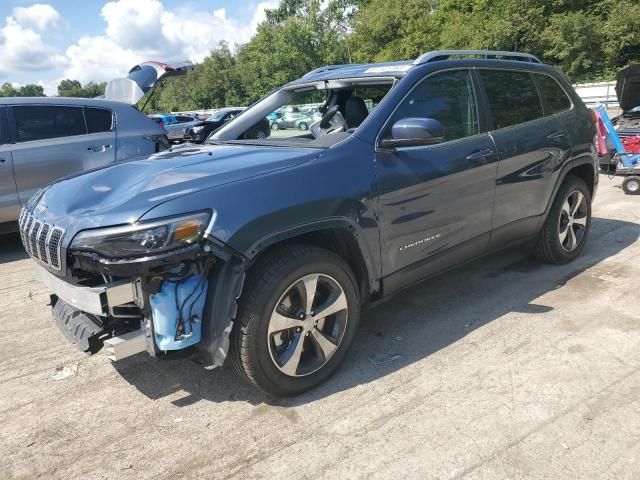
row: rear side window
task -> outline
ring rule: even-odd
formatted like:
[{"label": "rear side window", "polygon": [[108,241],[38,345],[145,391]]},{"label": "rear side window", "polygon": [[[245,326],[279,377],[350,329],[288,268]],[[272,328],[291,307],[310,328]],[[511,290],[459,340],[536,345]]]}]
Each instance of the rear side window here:
[{"label": "rear side window", "polygon": [[545,102],[545,110],[547,114],[558,113],[567,110],[571,108],[571,101],[565,92],[555,79],[547,75],[535,74],[534,75],[535,80],[541,95]]},{"label": "rear side window", "polygon": [[398,120],[415,117],[435,119],[442,124],[444,141],[450,141],[477,134],[479,130],[475,95],[470,72],[466,70],[457,70],[433,74],[424,79],[407,95],[394,114],[389,128]]},{"label": "rear side window", "polygon": [[88,133],[94,133],[107,132],[112,129],[113,116],[111,110],[99,108],[89,108],[85,108],[85,116]]},{"label": "rear side window", "polygon": [[495,129],[503,128],[527,122],[538,118],[543,117],[543,108],[536,87],[530,74],[526,72],[491,70],[480,70],[479,73],[483,81],[487,95]]},{"label": "rear side window", "polygon": [[86,134],[83,112],[81,107],[47,106],[15,106],[13,110],[17,131],[18,141],[22,142]]},{"label": "rear side window", "polygon": [[1,107],[0,108],[0,144],[4,144],[8,142],[9,138],[7,124],[6,109]]}]

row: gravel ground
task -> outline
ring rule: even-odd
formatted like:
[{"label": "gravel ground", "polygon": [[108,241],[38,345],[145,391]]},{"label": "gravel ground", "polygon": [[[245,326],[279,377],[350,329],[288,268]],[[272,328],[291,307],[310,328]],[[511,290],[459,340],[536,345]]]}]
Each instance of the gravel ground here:
[{"label": "gravel ground", "polygon": [[[74,349],[57,330],[50,316],[47,291],[32,278],[32,268],[15,236],[0,240],[0,398],[0,478],[114,478],[118,479],[165,478],[396,478],[415,479],[442,478],[640,478],[640,241],[640,197],[625,196],[619,187],[622,179],[601,178],[589,243],[580,259],[565,267],[542,266],[521,250],[508,250],[483,259],[416,286],[367,314],[347,361],[329,382],[305,395],[290,400],[274,400],[241,383],[229,367],[207,372],[188,361],[154,361],[143,354],[113,365],[101,353],[91,358]],[[377,355],[392,361],[376,365],[369,358]]]}]

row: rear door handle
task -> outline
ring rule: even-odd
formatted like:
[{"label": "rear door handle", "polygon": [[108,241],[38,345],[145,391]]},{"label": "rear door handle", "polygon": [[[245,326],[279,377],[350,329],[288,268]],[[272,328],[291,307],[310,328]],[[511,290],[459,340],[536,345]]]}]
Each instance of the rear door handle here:
[{"label": "rear door handle", "polygon": [[0,163],[5,163],[6,161],[6,159],[4,158],[0,158]]},{"label": "rear door handle", "polygon": [[110,144],[101,144],[99,145],[95,145],[88,147],[88,150],[95,152],[103,152],[112,147],[111,146]]},{"label": "rear door handle", "polygon": [[494,153],[494,151],[490,149],[483,149],[481,150],[475,151],[466,156],[467,161],[468,160],[475,160],[484,158],[492,156]]},{"label": "rear door handle", "polygon": [[566,134],[564,131],[554,131],[556,132],[549,133],[547,136],[548,139],[558,139],[563,137],[567,135]]}]

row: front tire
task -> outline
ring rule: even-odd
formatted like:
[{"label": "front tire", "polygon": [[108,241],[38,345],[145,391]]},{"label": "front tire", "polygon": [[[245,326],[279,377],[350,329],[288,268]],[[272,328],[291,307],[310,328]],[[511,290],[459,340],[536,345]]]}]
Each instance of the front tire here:
[{"label": "front tire", "polygon": [[557,193],[550,211],[538,238],[535,251],[538,257],[547,263],[554,264],[565,264],[575,259],[583,251],[588,235],[591,222],[591,194],[585,182],[581,179],[572,175],[568,175]]},{"label": "front tire", "polygon": [[254,266],[248,277],[240,302],[237,325],[232,335],[230,356],[235,369],[245,380],[271,394],[279,396],[291,396],[299,394],[325,381],[338,367],[354,338],[360,318],[360,301],[355,278],[348,266],[339,256],[321,248],[299,245],[271,252]]}]

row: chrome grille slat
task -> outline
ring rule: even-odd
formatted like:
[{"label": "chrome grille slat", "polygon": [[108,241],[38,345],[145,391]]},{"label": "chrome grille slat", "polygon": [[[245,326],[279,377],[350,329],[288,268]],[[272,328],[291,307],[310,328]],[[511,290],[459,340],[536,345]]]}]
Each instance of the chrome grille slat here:
[{"label": "chrome grille slat", "polygon": [[40,262],[57,270],[61,270],[61,253],[62,241],[65,233],[64,229],[43,221],[37,218],[25,209],[23,209],[19,218],[19,226],[21,238],[25,249],[30,256]]},{"label": "chrome grille slat", "polygon": [[31,229],[29,237],[30,249],[32,256],[36,257],[36,258],[40,259],[37,242],[39,232],[42,226],[41,221],[35,220]]}]

